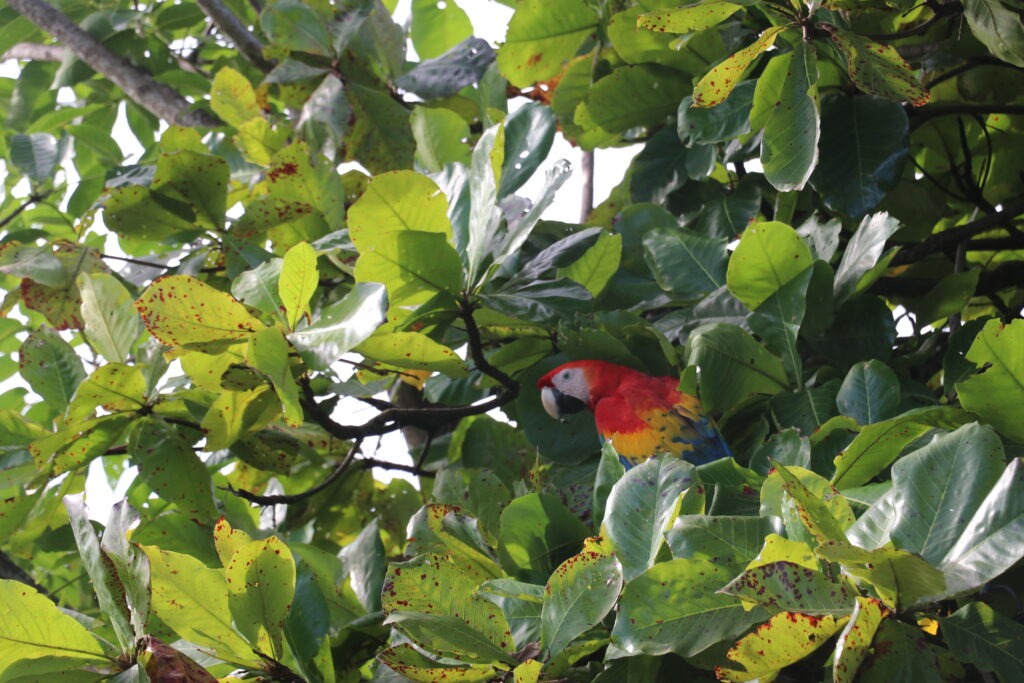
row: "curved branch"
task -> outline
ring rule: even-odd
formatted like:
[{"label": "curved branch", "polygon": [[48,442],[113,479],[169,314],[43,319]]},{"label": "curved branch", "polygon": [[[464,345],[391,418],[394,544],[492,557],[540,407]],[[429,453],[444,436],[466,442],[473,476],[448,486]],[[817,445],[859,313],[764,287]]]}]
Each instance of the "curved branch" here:
[{"label": "curved branch", "polygon": [[956,104],[934,104],[915,108],[907,107],[907,114],[912,121],[912,125],[917,125],[933,118],[950,115],[987,115],[991,114],[1024,115],[1024,105],[1000,104],[981,104],[960,103]]},{"label": "curved branch", "polygon": [[352,462],[362,443],[361,439],[355,442],[344,458],[324,481],[319,484],[299,493],[293,494],[271,495],[259,495],[246,490],[236,489],[230,485],[221,488],[236,496],[258,505],[265,506],[280,504],[290,504],[302,501],[313,496],[329,487],[346,471]]},{"label": "curved branch", "polygon": [[929,255],[938,252],[944,252],[954,250],[960,244],[983,232],[1008,224],[1010,220],[1024,212],[1024,199],[1019,199],[1015,201],[1005,204],[1001,210],[966,224],[945,230],[930,237],[915,245],[901,250],[892,260],[891,265],[896,266],[916,262]]},{"label": "curved branch", "polygon": [[223,34],[233,42],[243,57],[263,71],[268,72],[273,68],[274,62],[263,57],[263,45],[242,23],[221,0],[197,0],[197,4]]},{"label": "curved branch", "polygon": [[153,78],[111,51],[74,23],[66,16],[43,0],[7,0],[10,6],[45,31],[53,35],[62,46],[68,49],[86,64],[121,88],[128,97],[161,119],[179,125],[193,127],[216,127],[222,124],[219,119],[208,111],[191,109],[191,103],[168,85],[157,82]]}]

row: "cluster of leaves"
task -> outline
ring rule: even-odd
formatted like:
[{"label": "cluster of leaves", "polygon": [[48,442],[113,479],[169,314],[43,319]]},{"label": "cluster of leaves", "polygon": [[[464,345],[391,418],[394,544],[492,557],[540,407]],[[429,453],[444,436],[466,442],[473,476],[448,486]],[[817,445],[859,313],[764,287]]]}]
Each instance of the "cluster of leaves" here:
[{"label": "cluster of leaves", "polygon": [[[2,206],[0,378],[21,378],[0,400],[0,681],[135,679],[243,675],[271,680],[653,680],[685,670],[700,679],[962,680],[990,670],[1004,682],[1024,676],[1024,627],[1016,621],[1024,531],[1022,464],[1024,379],[1020,232],[1024,41],[1017,16],[1000,0],[865,7],[843,2],[707,1],[678,9],[668,2],[520,1],[499,50],[478,39],[457,3],[414,0],[407,30],[379,0],[202,3],[58,3],[59,14],[86,29],[57,63],[35,58],[0,86],[6,195]],[[598,358],[673,375],[715,415],[737,458],[698,468],[659,456],[625,474],[584,413],[563,425],[548,420],[532,387],[542,372],[570,358]],[[576,225],[541,220],[571,168],[547,157],[557,131],[584,150],[634,143],[640,150],[609,199]],[[420,483],[375,481],[364,440],[402,429]],[[0,53],[44,38],[37,0],[15,0],[0,10]],[[195,107],[160,120],[173,98],[153,104],[92,53],[98,45]],[[127,487],[99,535],[79,500],[88,475]],[[130,165],[112,135],[120,105],[142,156]],[[902,306],[910,333],[897,338],[895,307]],[[373,416],[360,422],[351,402],[369,404]],[[531,198],[516,195],[543,168]],[[484,414],[497,407],[515,427]],[[421,60],[407,62],[407,39]]]}]

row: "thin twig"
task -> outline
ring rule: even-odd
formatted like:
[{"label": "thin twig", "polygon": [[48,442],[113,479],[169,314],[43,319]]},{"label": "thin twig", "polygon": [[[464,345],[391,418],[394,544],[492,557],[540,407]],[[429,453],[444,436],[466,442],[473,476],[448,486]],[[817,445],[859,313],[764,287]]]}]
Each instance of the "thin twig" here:
[{"label": "thin twig", "polygon": [[321,492],[330,486],[348,469],[361,445],[363,439],[357,439],[344,458],[324,481],[311,488],[296,494],[268,495],[259,495],[246,490],[236,489],[230,485],[221,488],[239,497],[261,506],[267,506],[281,504],[287,505],[305,500]]},{"label": "thin twig", "polygon": [[13,210],[9,215],[1,219],[0,220],[0,228],[6,227],[10,223],[19,215],[34,204],[39,202],[46,198],[49,193],[43,194],[37,194],[33,193],[20,205]]}]

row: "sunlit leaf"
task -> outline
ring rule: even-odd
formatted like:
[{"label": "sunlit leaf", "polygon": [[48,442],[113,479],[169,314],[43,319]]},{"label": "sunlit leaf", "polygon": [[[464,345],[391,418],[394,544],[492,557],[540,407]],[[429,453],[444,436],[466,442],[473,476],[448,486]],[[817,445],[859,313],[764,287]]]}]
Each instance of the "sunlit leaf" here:
[{"label": "sunlit leaf", "polygon": [[985,368],[981,373],[969,377],[955,385],[963,407],[976,413],[994,426],[1002,433],[1018,442],[1024,442],[1024,425],[1015,409],[1024,399],[1024,322],[1014,320],[1007,326],[997,320],[990,320],[976,338],[966,356],[967,360]]},{"label": "sunlit leaf", "polygon": [[215,289],[201,280],[185,275],[172,275],[156,279],[137,301],[135,305],[150,333],[164,343],[173,346],[193,346],[199,348],[216,348],[249,338],[254,331],[263,327],[259,321],[248,313],[243,305],[226,293]]}]

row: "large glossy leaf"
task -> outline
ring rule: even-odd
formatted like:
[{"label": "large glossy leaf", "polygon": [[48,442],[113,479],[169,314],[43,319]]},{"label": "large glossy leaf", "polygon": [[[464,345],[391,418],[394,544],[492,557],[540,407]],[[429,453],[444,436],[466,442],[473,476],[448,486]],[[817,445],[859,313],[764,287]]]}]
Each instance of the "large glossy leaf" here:
[{"label": "large glossy leaf", "polygon": [[679,499],[693,483],[693,466],[683,460],[667,455],[661,455],[630,469],[613,487],[608,497],[601,532],[611,540],[621,561],[624,579],[628,582],[651,567],[665,540],[665,533],[678,513]]},{"label": "large glossy leaf", "polygon": [[587,102],[588,110],[594,124],[611,133],[621,133],[636,126],[653,126],[661,123],[676,112],[680,99],[689,93],[689,84],[676,70],[650,65],[638,65],[620,67],[593,85]]},{"label": "large glossy leaf", "polygon": [[688,33],[705,30],[720,23],[740,9],[742,4],[735,4],[718,0],[714,0],[683,7],[654,11],[640,15],[637,20],[637,27],[659,32]]},{"label": "large glossy leaf", "polygon": [[518,109],[507,117],[504,123],[504,158],[497,195],[499,199],[508,195],[520,188],[533,174],[546,158],[553,142],[556,126],[556,119],[550,108],[535,104],[528,104]]},{"label": "large glossy leaf", "polygon": [[747,323],[752,331],[762,339],[769,350],[780,356],[787,373],[794,383],[799,383],[802,377],[802,360],[797,343],[798,334],[805,317],[808,289],[812,282],[813,269],[809,267],[784,284],[757,307],[747,319]]},{"label": "large glossy leaf", "polygon": [[901,105],[892,101],[866,96],[853,97],[834,96],[825,99],[822,104],[821,138],[820,145],[823,153],[811,179],[812,185],[829,207],[836,211],[856,218],[864,215],[876,207],[899,179],[909,152],[909,120]]},{"label": "large glossy leaf", "polygon": [[124,599],[129,609],[130,619],[136,638],[141,637],[146,633],[146,626],[150,616],[150,569],[148,559],[138,546],[130,542],[128,538],[140,520],[140,514],[123,500],[112,506],[101,541],[100,546],[124,590]]},{"label": "large glossy leaf", "polygon": [[396,231],[422,231],[440,233],[450,239],[452,232],[447,216],[447,200],[436,184],[424,175],[410,171],[395,171],[374,176],[360,199],[349,209],[347,217],[350,237],[360,253],[365,253],[388,239],[388,233]]},{"label": "large glossy leaf", "polygon": [[514,664],[510,653],[513,643],[508,624],[501,611],[495,604],[476,594],[476,583],[448,558],[436,555],[423,555],[403,563],[393,563],[388,569],[383,588],[383,608],[387,623],[393,624],[423,649],[460,660],[477,663]]},{"label": "large glossy leaf", "polygon": [[742,81],[742,76],[755,58],[772,47],[776,39],[787,27],[777,26],[765,30],[755,42],[730,56],[705,74],[693,88],[693,107],[714,107],[727,99],[733,90]]},{"label": "large glossy leaf", "polygon": [[1014,441],[1024,442],[1024,425],[1016,408],[1024,399],[1024,322],[1016,320],[1006,325],[997,320],[989,320],[978,335],[966,355],[967,360],[985,368],[981,373],[967,378],[955,385],[963,407],[976,413]]},{"label": "large glossy leaf", "polygon": [[396,100],[388,90],[368,87],[355,83],[348,83],[345,91],[354,119],[344,147],[347,160],[358,160],[372,173],[376,174],[411,167],[415,151],[415,142],[412,135],[408,109]]},{"label": "large glossy leaf", "polygon": [[227,161],[221,157],[208,154],[202,154],[188,150],[181,150],[176,152],[162,154],[158,160],[151,188],[155,196],[163,196],[187,206],[200,226],[209,229],[218,229],[222,227],[227,207],[227,188],[229,173]]},{"label": "large glossy leaf", "polygon": [[610,543],[600,538],[591,538],[586,540],[582,551],[564,562],[553,573],[546,586],[541,617],[541,644],[552,653],[558,653],[583,632],[599,623],[616,604],[623,581],[622,569]]},{"label": "large glossy leaf", "polygon": [[836,398],[837,405],[841,413],[854,419],[861,425],[870,424],[894,417],[899,407],[901,393],[897,376],[887,365],[875,360],[854,365],[844,379]]},{"label": "large glossy leaf", "polygon": [[372,335],[356,346],[354,350],[375,361],[404,368],[438,371],[456,377],[465,375],[467,370],[464,360],[450,348],[421,333],[415,332],[386,332]]},{"label": "large glossy leaf", "polygon": [[103,666],[111,662],[98,639],[70,615],[63,613],[52,600],[21,582],[3,579],[0,583],[0,675],[6,680],[15,680],[19,674],[42,680],[50,676],[60,676],[68,671],[89,665]]},{"label": "large glossy leaf", "polygon": [[501,576],[502,572],[493,556],[493,551],[481,534],[476,520],[466,516],[457,505],[432,503],[423,507],[410,518],[406,530],[409,539],[405,549],[407,555],[433,554],[446,556],[475,581],[480,582]]},{"label": "large glossy leaf", "polygon": [[997,57],[1019,67],[1024,67],[1024,31],[1017,10],[1013,5],[997,0],[967,0],[964,4],[964,15],[973,34]]},{"label": "large glossy leaf", "polygon": [[888,612],[877,599],[857,596],[855,603],[855,608],[837,641],[833,665],[833,679],[835,683],[853,683],[861,663],[868,654],[871,643],[880,624]]},{"label": "large glossy leaf", "polygon": [[920,85],[914,72],[894,47],[835,27],[829,36],[837,48],[847,58],[847,70],[851,79],[855,85],[866,93],[898,101],[907,101],[916,106],[920,106],[928,102],[930,96],[927,90]]},{"label": "large glossy leaf", "polygon": [[565,560],[578,552],[587,533],[586,527],[553,495],[532,493],[515,499],[505,508],[501,516],[499,538],[499,552],[504,568],[525,580],[537,583],[546,582],[552,571]]},{"label": "large glossy leaf", "polygon": [[582,256],[567,267],[560,269],[559,273],[583,285],[595,298],[599,295],[617,271],[620,263],[622,248],[622,242],[621,235],[602,233],[596,243]]},{"label": "large glossy leaf", "polygon": [[747,602],[758,604],[770,612],[797,612],[809,615],[828,615],[839,616],[850,614],[854,606],[855,590],[850,586],[830,579],[821,572],[787,561],[778,561],[756,566],[743,572],[720,590],[727,594],[733,595]]},{"label": "large glossy leaf", "polygon": [[263,117],[263,113],[260,107],[253,86],[246,77],[231,67],[225,66],[218,70],[213,80],[210,95],[210,105],[214,112],[226,123],[237,128],[249,120]]},{"label": "large glossy leaf", "polygon": [[468,37],[438,57],[425,59],[395,80],[396,85],[425,99],[438,99],[454,95],[460,90],[481,80],[489,67],[495,59],[495,51],[485,40],[475,37]]},{"label": "large glossy leaf", "polygon": [[313,8],[297,0],[281,0],[269,6],[260,14],[260,26],[271,39],[275,45],[299,52],[305,52],[323,56],[332,55],[332,41],[323,17]]},{"label": "large glossy leaf", "polygon": [[142,332],[142,322],[134,306],[131,295],[118,279],[105,273],[80,273],[77,282],[82,298],[81,314],[85,325],[85,333],[93,346],[110,363],[123,363],[127,360],[132,348]]},{"label": "large glossy leaf", "polygon": [[152,417],[138,419],[134,425],[129,440],[128,450],[139,469],[140,476],[163,498],[176,504],[180,512],[202,523],[211,521],[218,516],[213,500],[211,476],[203,463],[193,451],[191,446],[178,429],[161,419]]},{"label": "large glossy leaf", "polygon": [[870,652],[861,667],[858,680],[867,683],[881,683],[891,681],[919,681],[931,683],[963,679],[965,673],[962,667],[946,649],[934,643],[924,631],[916,625],[907,624],[895,619],[883,619],[876,632]]},{"label": "large glossy leaf", "polygon": [[692,559],[676,559],[659,563],[626,585],[620,600],[619,611],[612,633],[612,642],[629,654],[663,655],[672,651],[683,656],[693,656],[722,641],[730,641],[753,625],[766,619],[768,615],[760,606],[748,611],[737,598],[717,592],[733,577],[728,571],[712,561]]},{"label": "large glossy leaf", "polygon": [[516,11],[509,23],[505,42],[498,51],[497,60],[503,74],[513,86],[522,87],[550,78],[560,71],[564,63],[574,56],[583,42],[598,25],[598,17],[592,9],[581,0],[527,0],[517,5]]},{"label": "large glossy leaf", "polygon": [[785,371],[779,359],[769,353],[750,336],[739,327],[723,323],[713,323],[699,328],[692,333],[688,341],[687,363],[701,368],[701,397],[707,411],[714,412],[730,409],[759,396],[767,397],[787,388],[788,384]]},{"label": "large glossy leaf", "polygon": [[667,228],[656,228],[643,235],[643,254],[660,286],[678,297],[687,298],[713,291],[725,284],[728,258],[725,239],[711,239],[683,230]]},{"label": "large glossy leaf", "polygon": [[294,329],[301,318],[309,313],[309,303],[319,283],[319,276],[316,250],[306,242],[300,242],[288,250],[284,257],[278,283],[278,293],[286,314],[289,329]]},{"label": "large glossy leaf", "polygon": [[410,38],[417,53],[421,59],[430,59],[438,56],[461,41],[472,35],[473,27],[466,13],[456,4],[440,4],[431,0],[414,0],[411,7],[412,15],[410,30]]},{"label": "large glossy leaf", "polygon": [[[716,676],[719,680],[739,683],[743,681],[773,679],[780,670],[804,658],[824,644],[843,624],[831,615],[819,617],[798,613],[782,612],[772,617],[767,623],[737,642],[727,655],[730,662],[715,669]],[[739,669],[727,668],[737,665]]]},{"label": "large glossy leaf", "polygon": [[391,309],[423,303],[440,293],[458,295],[463,285],[463,274],[462,265],[458,255],[442,233],[416,230],[396,230],[382,234],[377,243],[361,253],[355,269],[355,278],[362,283],[375,282],[382,283],[386,286]]},{"label": "large glossy leaf", "polygon": [[753,224],[743,232],[739,244],[729,260],[727,276],[729,290],[749,308],[754,311],[771,295],[812,265],[810,250],[796,232],[788,225],[773,221]]},{"label": "large glossy leaf", "polygon": [[674,557],[680,558],[708,560],[737,573],[757,557],[771,528],[771,524],[766,517],[716,516],[699,515],[680,515],[665,536]]},{"label": "large glossy leaf", "polygon": [[52,248],[20,244],[16,242],[6,242],[0,246],[0,273],[8,274],[26,278],[50,287],[60,287],[67,284],[68,275],[61,261],[53,252]]},{"label": "large glossy leaf", "polygon": [[33,390],[57,412],[65,410],[71,401],[79,385],[86,377],[82,361],[69,344],[54,331],[44,327],[33,332],[26,338],[19,349],[19,364],[21,375]]},{"label": "large glossy leaf", "polygon": [[865,550],[841,541],[828,541],[817,548],[816,553],[826,561],[839,563],[845,573],[870,584],[878,598],[891,610],[904,610],[934,602],[949,592],[942,572],[916,554],[888,547],[871,550]]},{"label": "large glossy leaf", "polygon": [[229,295],[193,277],[184,275],[172,275],[156,279],[135,303],[145,325],[152,335],[168,346],[186,346],[203,349],[220,348],[249,338],[252,332],[262,327],[260,321],[250,315],[243,305]]},{"label": "large glossy leaf", "polygon": [[284,420],[287,425],[294,427],[300,426],[303,421],[303,412],[299,402],[299,390],[291,369],[290,355],[291,349],[279,328],[273,327],[258,331],[251,338],[246,355],[248,364],[260,371],[271,383],[280,401]]},{"label": "large glossy leaf", "polygon": [[755,81],[745,81],[738,85],[725,101],[713,107],[707,108],[692,107],[692,97],[686,97],[680,102],[678,114],[677,127],[678,137],[688,145],[727,142],[750,131],[749,119],[755,88]]},{"label": "large glossy leaf", "polygon": [[290,551],[279,538],[273,536],[266,539],[253,541],[238,548],[225,565],[224,574],[228,589],[228,605],[237,628],[260,652],[268,653],[277,660],[283,655],[284,624],[294,598],[296,572],[294,560]]},{"label": "large glossy leaf", "polygon": [[416,142],[416,162],[430,172],[440,172],[446,164],[458,162],[468,166],[470,155],[470,149],[466,142],[470,133],[468,124],[462,117],[448,109],[419,106],[413,110],[410,121]]},{"label": "large glossy leaf", "polygon": [[387,305],[386,291],[382,283],[356,283],[351,291],[341,299],[322,309],[312,323],[289,334],[288,339],[311,368],[324,370],[370,336],[377,327],[384,322]]},{"label": "large glossy leaf", "polygon": [[953,614],[940,620],[941,633],[953,654],[962,661],[972,663],[980,669],[993,672],[1002,683],[1024,679],[1024,628],[1019,623],[1000,614],[983,602],[977,601],[964,605]]},{"label": "large glossy leaf", "polygon": [[786,61],[786,73],[774,108],[765,122],[761,145],[760,158],[768,181],[781,193],[802,189],[809,179],[818,159],[818,141],[820,134],[820,119],[816,84],[818,75],[817,58],[813,43],[799,42],[792,52],[775,58]]},{"label": "large glossy leaf", "polygon": [[405,679],[419,683],[434,683],[438,681],[457,683],[481,683],[493,679],[499,673],[492,665],[466,664],[455,666],[440,663],[425,656],[409,643],[402,643],[383,650],[377,654],[377,660],[387,666]]}]

